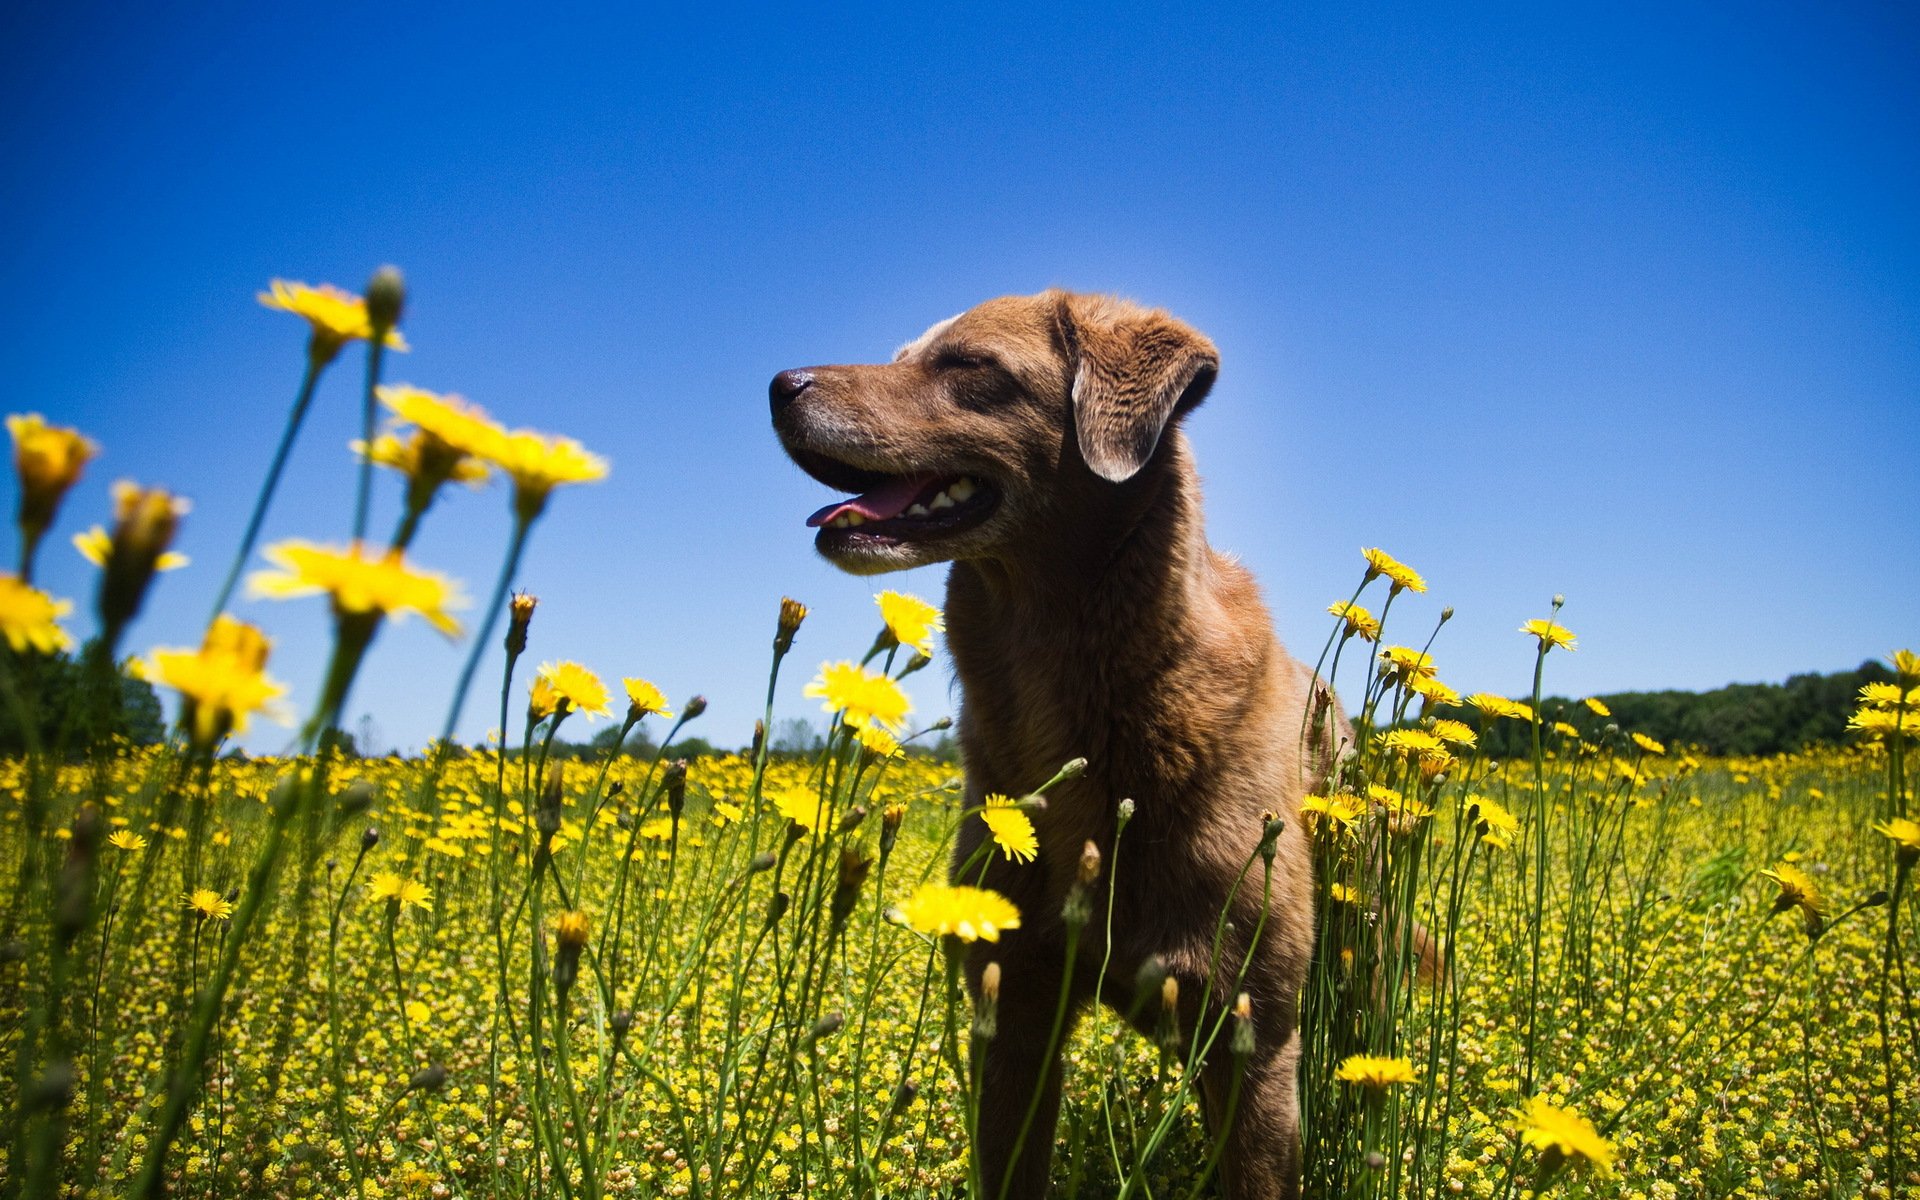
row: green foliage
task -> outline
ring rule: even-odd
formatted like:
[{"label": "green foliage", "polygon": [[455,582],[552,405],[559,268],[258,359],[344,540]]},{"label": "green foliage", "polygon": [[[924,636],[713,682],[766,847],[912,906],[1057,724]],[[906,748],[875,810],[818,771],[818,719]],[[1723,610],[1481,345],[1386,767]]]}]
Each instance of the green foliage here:
[{"label": "green foliage", "polygon": [[49,749],[67,745],[86,746],[101,737],[124,736],[136,745],[156,745],[165,734],[160,702],[150,684],[113,668],[104,680],[89,678],[90,647],[77,657],[63,653],[19,655],[2,647],[9,677],[19,681],[21,705],[0,702],[0,754],[21,754],[34,742]]}]

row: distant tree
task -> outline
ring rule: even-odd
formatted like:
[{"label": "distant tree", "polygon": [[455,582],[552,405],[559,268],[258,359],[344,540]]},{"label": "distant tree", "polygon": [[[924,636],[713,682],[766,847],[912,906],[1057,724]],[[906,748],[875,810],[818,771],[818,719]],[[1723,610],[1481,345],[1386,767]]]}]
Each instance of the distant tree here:
[{"label": "distant tree", "polygon": [[154,745],[164,737],[165,729],[160,701],[149,683],[128,675],[116,664],[105,680],[89,679],[89,647],[76,656],[60,653],[49,655],[20,655],[0,646],[9,673],[22,694],[20,710],[9,703],[0,704],[0,753],[17,754],[25,750],[30,740],[18,717],[24,710],[39,746],[65,754],[79,754],[101,737],[119,734],[139,745]]},{"label": "distant tree", "polygon": [[773,728],[774,732],[769,747],[772,753],[802,756],[808,756],[819,752],[825,745],[824,737],[813,723],[803,718],[794,717],[777,721]]}]

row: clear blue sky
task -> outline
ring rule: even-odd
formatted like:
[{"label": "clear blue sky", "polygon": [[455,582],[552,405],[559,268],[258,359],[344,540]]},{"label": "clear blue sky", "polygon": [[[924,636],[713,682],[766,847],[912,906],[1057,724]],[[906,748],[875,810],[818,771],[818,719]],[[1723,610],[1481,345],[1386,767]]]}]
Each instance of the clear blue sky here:
[{"label": "clear blue sky", "polygon": [[[1548,687],[1567,692],[1709,686],[1854,666],[1920,634],[1920,25],[1907,6],[1518,5],[1442,15],[1436,6],[1054,7],[641,12],[460,6],[10,5],[0,20],[0,370],[6,407],[83,426],[105,445],[44,555],[42,582],[86,608],[92,580],[64,536],[104,516],[115,477],[169,484],[196,502],[181,542],[195,566],[165,580],[128,647],[194,643],[298,381],[304,326],[252,301],[272,276],[359,285],[383,261],[408,271],[410,341],[388,378],[468,395],[506,421],[573,434],[614,461],[607,484],[558,494],[520,579],[542,598],[532,651],[712,698],[700,733],[738,743],[758,713],[773,615],[782,592],[813,605],[779,704],[786,716],[812,712],[798,689],[822,658],[858,655],[873,636],[872,586],[818,562],[802,520],[829,495],[786,462],[767,426],[765,382],[786,366],[879,359],[928,324],[992,295],[1061,285],[1161,303],[1212,335],[1224,353],[1219,386],[1188,424],[1207,481],[1212,537],[1259,573],[1283,638],[1310,655],[1374,543],[1420,568],[1434,585],[1400,630],[1412,639],[1449,603],[1458,614],[1435,648],[1443,676],[1464,690],[1524,691],[1531,652],[1515,628],[1562,591],[1580,651],[1552,660]],[[358,354],[327,379],[267,534],[343,539],[349,515]],[[418,746],[437,729],[461,653],[417,622],[384,633],[354,701],[391,745]],[[508,528],[500,488],[446,499],[417,543],[418,559],[487,590]],[[310,704],[325,644],[321,601],[242,604],[280,639],[273,668]],[[950,708],[945,662],[914,680],[923,717]],[[469,707],[464,737],[491,726],[490,681]],[[892,583],[938,598],[943,575],[924,570]]]}]

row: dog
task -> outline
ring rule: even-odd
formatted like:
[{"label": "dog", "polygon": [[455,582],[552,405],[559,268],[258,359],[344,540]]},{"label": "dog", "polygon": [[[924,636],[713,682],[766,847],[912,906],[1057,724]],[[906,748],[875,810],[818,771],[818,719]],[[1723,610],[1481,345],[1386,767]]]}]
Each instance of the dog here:
[{"label": "dog", "polygon": [[[1175,979],[1180,1033],[1211,1027],[1242,990],[1250,996],[1254,1048],[1237,1064],[1222,1035],[1199,1073],[1203,1107],[1223,1144],[1221,1181],[1232,1200],[1275,1200],[1300,1194],[1297,1007],[1315,938],[1311,856],[1297,806],[1332,766],[1323,741],[1302,734],[1316,696],[1313,674],[1282,650],[1250,573],[1205,540],[1199,483],[1181,423],[1208,395],[1220,358],[1211,340],[1165,312],[1108,296],[1053,291],[995,299],[935,325],[883,363],[783,370],[769,386],[774,426],[789,456],[814,479],[853,496],[814,513],[818,552],[843,569],[864,575],[947,561],[946,636],[961,690],[958,731],[970,807],[992,793],[1021,796],[1078,756],[1088,761],[1083,775],[1058,784],[1034,819],[1040,848],[1032,863],[991,856],[983,882],[1018,905],[1022,926],[971,950],[966,974],[977,998],[985,965],[999,963],[998,1032],[984,1045],[976,1164],[987,1195],[1029,1200],[1046,1194],[1060,1097],[1060,1055],[1046,1053],[1066,960],[1062,911],[1088,841],[1113,864],[1119,800],[1132,800],[1108,912],[1103,878],[1066,987],[1076,1016],[1097,993],[1149,1032],[1161,1018],[1159,995],[1130,1006],[1143,968]],[[1260,863],[1234,888],[1279,816],[1263,924]],[[988,832],[970,817],[957,840],[955,866],[970,859]],[[1235,1070],[1244,1071],[1230,1129],[1222,1129]],[[1222,908],[1231,908],[1224,951],[1212,945]],[[1037,1089],[1038,1114],[1021,1137]]]}]

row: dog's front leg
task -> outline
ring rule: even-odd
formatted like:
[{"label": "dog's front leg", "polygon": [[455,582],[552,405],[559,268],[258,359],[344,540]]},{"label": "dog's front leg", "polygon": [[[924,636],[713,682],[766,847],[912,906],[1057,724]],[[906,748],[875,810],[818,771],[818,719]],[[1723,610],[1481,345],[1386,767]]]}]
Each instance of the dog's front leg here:
[{"label": "dog's front leg", "polygon": [[1060,997],[1062,956],[1040,952],[1039,946],[1012,944],[1012,938],[1000,945],[975,944],[968,966],[969,982],[977,1005],[980,1001],[980,975],[990,961],[1001,964],[994,1036],[974,1039],[973,1052],[980,1065],[978,1118],[973,1158],[985,1200],[1040,1200],[1046,1193],[1061,1095],[1061,1051],[1079,1014],[1079,997],[1070,997],[1067,1018],[1056,1042],[1048,1043]]},{"label": "dog's front leg", "polygon": [[[1301,1168],[1297,1080],[1299,1041],[1296,1031],[1289,1029],[1279,1047],[1261,1046],[1243,1062],[1235,1062],[1232,1055],[1217,1052],[1202,1069],[1202,1100],[1212,1137],[1226,1139],[1220,1167],[1222,1189],[1230,1200],[1299,1200]],[[1231,1110],[1231,1127],[1221,1129]]]}]

